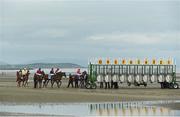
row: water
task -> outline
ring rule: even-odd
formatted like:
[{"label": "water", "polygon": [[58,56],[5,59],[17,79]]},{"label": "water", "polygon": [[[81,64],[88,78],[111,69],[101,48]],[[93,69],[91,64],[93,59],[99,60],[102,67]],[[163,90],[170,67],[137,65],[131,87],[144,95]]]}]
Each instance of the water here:
[{"label": "water", "polygon": [[64,115],[83,116],[176,116],[180,115],[180,110],[173,110],[168,108],[157,106],[153,106],[153,104],[166,104],[174,102],[180,102],[180,101],[133,101],[131,102],[114,102],[94,103],[38,103],[30,104],[32,103],[26,104],[4,103],[0,103],[0,112],[9,112],[18,113],[37,114],[57,115]]}]

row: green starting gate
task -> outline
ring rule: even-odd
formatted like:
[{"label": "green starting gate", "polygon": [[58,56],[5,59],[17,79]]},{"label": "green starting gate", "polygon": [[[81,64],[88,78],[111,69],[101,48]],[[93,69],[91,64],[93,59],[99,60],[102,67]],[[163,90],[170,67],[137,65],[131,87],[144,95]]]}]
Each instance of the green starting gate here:
[{"label": "green starting gate", "polygon": [[[116,78],[116,81],[114,82],[127,83],[129,87],[130,85],[134,84],[135,86],[139,86],[142,85],[147,86],[148,83],[159,83],[161,86],[161,88],[179,88],[179,86],[176,80],[176,66],[171,58],[166,61],[161,59],[159,60],[154,59],[150,62],[146,59],[142,62],[143,61],[138,59],[136,60],[132,60],[130,59],[127,63],[125,59],[114,59],[112,60],[108,59],[104,60],[100,59],[96,59],[95,61],[89,61],[88,69],[89,79],[89,84],[87,88],[96,88],[97,81],[98,82],[105,82],[105,80],[100,81],[98,80],[98,76],[103,78],[100,79],[105,79],[106,75],[110,75],[112,83],[113,81],[114,83],[113,78]],[[123,82],[122,79],[122,78],[124,78]],[[119,62],[120,60],[120,64]]]}]

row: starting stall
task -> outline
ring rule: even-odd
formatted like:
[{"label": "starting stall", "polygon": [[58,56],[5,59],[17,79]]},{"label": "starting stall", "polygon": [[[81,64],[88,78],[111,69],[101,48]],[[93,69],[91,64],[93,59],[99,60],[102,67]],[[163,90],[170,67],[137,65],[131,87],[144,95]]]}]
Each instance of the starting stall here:
[{"label": "starting stall", "polygon": [[180,87],[176,81],[176,66],[173,60],[174,59],[166,59],[168,60],[160,59],[154,59],[150,60],[146,59],[142,60],[138,59],[131,60],[133,59],[112,59],[106,58],[108,59],[97,58],[99,59],[90,59],[89,62],[88,68],[89,78],[89,82],[87,86],[87,88],[96,88],[98,82],[100,84],[100,88],[104,88],[103,87],[105,83],[106,88],[113,88],[111,87],[117,88],[118,84],[122,84],[125,83],[129,86],[133,85],[138,86],[142,85],[146,87],[147,85],[155,83],[159,83],[162,89],[163,88],[172,88],[176,89]]}]

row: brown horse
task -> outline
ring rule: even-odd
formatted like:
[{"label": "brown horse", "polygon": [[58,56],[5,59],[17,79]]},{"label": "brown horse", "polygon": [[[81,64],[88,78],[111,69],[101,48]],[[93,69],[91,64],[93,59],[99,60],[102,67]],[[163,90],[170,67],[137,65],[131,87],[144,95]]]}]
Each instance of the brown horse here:
[{"label": "brown horse", "polygon": [[28,73],[26,75],[22,75],[22,73],[18,71],[16,73],[16,78],[17,86],[20,87],[21,87],[21,83],[22,81],[22,86],[27,87],[25,86],[29,86],[28,85],[29,74],[30,74],[28,70]]},{"label": "brown horse", "polygon": [[17,86],[20,87],[21,87],[21,83],[23,80],[22,75],[18,70],[16,73],[16,78]]},{"label": "brown horse", "polygon": [[34,77],[34,88],[37,88],[38,86],[39,83],[39,88],[41,88],[42,87],[43,75],[37,75],[35,72]]},{"label": "brown horse", "polygon": [[26,87],[27,85],[28,87],[29,74],[30,76],[29,70],[26,75],[23,75],[23,82],[22,86]]},{"label": "brown horse", "polygon": [[60,87],[62,83],[62,81],[61,81],[63,76],[66,77],[66,76],[65,72],[60,72],[56,73],[56,74],[52,76],[51,81],[51,87],[53,88],[54,83],[56,82],[58,88],[60,88]]},{"label": "brown horse", "polygon": [[46,89],[49,82],[51,79],[48,78],[48,74],[45,74],[43,71],[43,87],[46,87]]}]

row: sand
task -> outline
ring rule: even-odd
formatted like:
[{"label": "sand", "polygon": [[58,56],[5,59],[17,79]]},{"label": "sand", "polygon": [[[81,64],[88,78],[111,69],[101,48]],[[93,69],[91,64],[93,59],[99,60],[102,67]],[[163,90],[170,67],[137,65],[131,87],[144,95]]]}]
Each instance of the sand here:
[{"label": "sand", "polygon": [[28,87],[17,87],[16,85],[15,78],[0,78],[0,102],[14,102],[21,103],[28,102],[32,103],[32,102],[36,103],[36,102],[40,103],[47,102],[95,102],[118,101],[145,100],[180,100],[180,90],[178,89],[160,89],[160,85],[150,86],[146,88],[142,87],[144,86],[139,87],[141,88],[132,86],[130,87],[126,86],[126,85],[117,89],[98,89],[100,88],[95,89],[91,89],[71,88],[66,88],[67,86],[67,80],[63,79],[62,87],[58,88],[57,87],[51,88],[49,84],[48,88],[34,89],[33,86],[33,82],[30,82]]},{"label": "sand", "polygon": [[[62,86],[59,88],[55,87],[51,88],[49,84],[48,88],[34,89],[32,79],[31,80],[28,87],[16,87],[17,83],[15,81],[15,77],[0,77],[0,103],[14,103],[19,104],[24,103],[28,104],[35,103],[58,103],[89,102],[105,102],[126,101],[143,101],[164,100],[180,100],[180,90],[178,89],[160,89],[160,85],[150,85],[146,88],[142,87],[144,86],[138,87],[132,86],[130,87],[126,86],[126,84],[118,89],[91,89],[71,88],[67,88],[66,89],[68,80],[63,78],[62,82]],[[0,112],[1,117],[2,116],[53,116],[51,115],[47,115],[20,113],[16,113]],[[174,110],[180,110],[180,103],[171,103],[167,105],[165,104],[159,104],[154,106],[160,106],[170,108]]]}]

